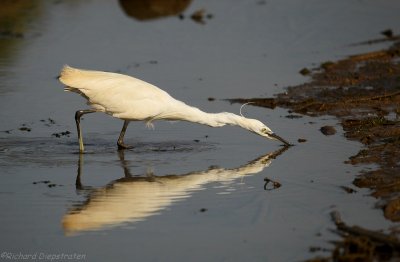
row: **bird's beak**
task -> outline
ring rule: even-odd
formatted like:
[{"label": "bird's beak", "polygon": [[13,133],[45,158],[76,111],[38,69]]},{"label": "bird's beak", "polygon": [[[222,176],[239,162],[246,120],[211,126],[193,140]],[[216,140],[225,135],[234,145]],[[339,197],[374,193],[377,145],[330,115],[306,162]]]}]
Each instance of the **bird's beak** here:
[{"label": "bird's beak", "polygon": [[281,137],[277,135],[274,133],[270,134],[267,135],[272,138],[280,141],[284,143],[286,147],[287,146],[291,146],[293,144],[291,144],[287,141]]}]

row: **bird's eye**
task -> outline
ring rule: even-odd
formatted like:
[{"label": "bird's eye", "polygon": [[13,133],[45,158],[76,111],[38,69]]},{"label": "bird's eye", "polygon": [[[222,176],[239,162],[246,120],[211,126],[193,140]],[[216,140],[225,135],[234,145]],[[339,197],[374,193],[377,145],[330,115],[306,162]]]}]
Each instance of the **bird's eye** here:
[{"label": "bird's eye", "polygon": [[266,128],[262,128],[261,131],[262,133],[266,133],[267,129]]}]

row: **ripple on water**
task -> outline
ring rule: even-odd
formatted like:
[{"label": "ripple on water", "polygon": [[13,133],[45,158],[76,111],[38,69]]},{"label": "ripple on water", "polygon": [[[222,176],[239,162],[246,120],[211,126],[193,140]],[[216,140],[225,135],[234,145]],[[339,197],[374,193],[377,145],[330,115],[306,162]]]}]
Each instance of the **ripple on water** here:
[{"label": "ripple on water", "polygon": [[[14,166],[34,164],[42,166],[66,165],[76,162],[76,157],[70,155],[79,154],[78,150],[79,146],[76,140],[62,140],[55,138],[31,138],[11,137],[9,138],[0,138],[0,166]],[[216,149],[216,144],[202,142],[188,141],[167,141],[165,142],[139,142],[134,144],[134,148],[128,150],[138,154],[155,153],[176,153],[199,152]],[[117,147],[114,140],[113,142],[103,139],[95,138],[86,144],[86,149],[85,154],[114,155],[117,151]]]}]

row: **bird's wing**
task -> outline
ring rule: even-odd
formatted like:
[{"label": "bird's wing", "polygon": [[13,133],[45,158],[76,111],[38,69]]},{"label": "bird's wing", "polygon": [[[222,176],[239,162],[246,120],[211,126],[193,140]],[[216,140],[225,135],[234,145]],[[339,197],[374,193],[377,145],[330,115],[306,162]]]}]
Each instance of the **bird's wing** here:
[{"label": "bird's wing", "polygon": [[169,94],[155,86],[141,80],[125,75],[114,73],[98,71],[93,71],[76,69],[66,65],[61,72],[59,80],[68,87],[68,90],[80,93],[88,100],[89,104],[95,108],[120,118],[142,120],[154,117],[162,112],[162,106],[174,99]]},{"label": "bird's wing", "polygon": [[96,94],[99,92],[118,86],[122,86],[125,90],[132,89],[136,89],[135,92],[138,96],[145,96],[154,94],[163,95],[168,95],[166,92],[151,84],[133,77],[121,74],[108,72],[76,69],[66,65],[62,70],[59,79],[61,82],[71,89],[77,89],[90,97],[90,93]]}]

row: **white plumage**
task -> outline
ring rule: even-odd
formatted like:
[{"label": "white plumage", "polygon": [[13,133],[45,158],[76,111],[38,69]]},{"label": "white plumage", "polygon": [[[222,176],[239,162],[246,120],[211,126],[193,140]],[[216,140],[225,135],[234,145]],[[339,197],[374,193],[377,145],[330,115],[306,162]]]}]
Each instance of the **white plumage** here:
[{"label": "white plumage", "polygon": [[85,114],[96,112],[103,112],[125,121],[118,142],[118,148],[129,148],[123,142],[123,138],[127,127],[130,121],[146,121],[150,126],[152,121],[161,119],[168,120],[180,120],[193,122],[208,125],[214,127],[218,127],[226,125],[237,125],[259,135],[272,139],[277,139],[288,145],[290,144],[280,137],[274,134],[268,127],[258,120],[245,118],[245,117],[226,112],[218,113],[206,113],[195,107],[190,106],[181,101],[175,99],[166,92],[153,85],[133,77],[116,73],[76,69],[65,65],[61,72],[59,80],[66,86],[65,90],[78,93],[87,99],[90,109],[77,111],[75,117],[77,125],[80,148],[80,152],[84,151],[81,131],[80,126],[80,117]]},{"label": "white plumage", "polygon": [[91,107],[98,111],[104,112],[121,119],[146,120],[150,118],[162,114],[163,108],[159,106],[171,103],[174,99],[166,92],[152,85],[138,79],[125,75],[114,73],[96,71],[80,70],[65,66],[61,73],[60,81],[67,86],[66,90],[77,92],[84,95]]}]

